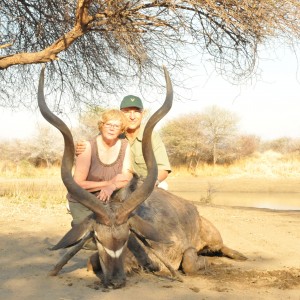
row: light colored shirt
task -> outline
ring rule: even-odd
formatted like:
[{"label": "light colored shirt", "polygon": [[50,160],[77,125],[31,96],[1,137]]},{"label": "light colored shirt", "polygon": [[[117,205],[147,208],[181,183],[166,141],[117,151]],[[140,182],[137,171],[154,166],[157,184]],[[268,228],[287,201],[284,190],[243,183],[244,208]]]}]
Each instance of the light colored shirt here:
[{"label": "light colored shirt", "polygon": [[[144,129],[144,127],[141,127],[138,135],[131,143],[129,140],[132,160],[132,165],[133,169],[140,177],[145,178],[147,175],[147,169],[145,161],[142,152],[142,140]],[[152,132],[152,145],[157,164],[159,170],[165,170],[171,173],[171,168],[170,164],[164,143],[162,141],[160,135],[156,132]]]}]

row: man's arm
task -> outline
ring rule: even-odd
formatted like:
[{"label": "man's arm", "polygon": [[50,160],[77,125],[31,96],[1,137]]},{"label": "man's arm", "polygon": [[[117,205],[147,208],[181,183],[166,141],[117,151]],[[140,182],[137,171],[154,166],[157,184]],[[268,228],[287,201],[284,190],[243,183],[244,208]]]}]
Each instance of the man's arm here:
[{"label": "man's arm", "polygon": [[80,141],[76,143],[75,148],[75,155],[77,156],[81,154],[85,151],[87,146],[86,145],[87,142],[85,141]]},{"label": "man's arm", "polygon": [[154,153],[156,160],[158,168],[158,178],[157,178],[159,182],[163,181],[167,178],[169,173],[171,172],[171,168],[166,149],[164,144],[159,134],[155,132],[152,137],[152,141]]},{"label": "man's arm", "polygon": [[168,171],[164,170],[158,170],[157,185],[161,182],[163,181],[168,177],[169,173]]}]

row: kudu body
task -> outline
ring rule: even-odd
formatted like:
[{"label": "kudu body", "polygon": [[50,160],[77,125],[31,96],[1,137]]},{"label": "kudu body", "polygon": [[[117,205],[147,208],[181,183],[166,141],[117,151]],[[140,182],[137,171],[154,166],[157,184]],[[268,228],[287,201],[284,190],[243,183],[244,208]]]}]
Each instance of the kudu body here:
[{"label": "kudu body", "polygon": [[76,184],[72,176],[72,169],[74,157],[74,144],[72,136],[67,126],[48,109],[44,97],[44,68],[40,76],[38,95],[38,101],[41,112],[45,119],[60,130],[64,138],[64,152],[61,171],[62,179],[67,189],[78,202],[90,209],[93,213],[80,224],[73,227],[52,250],[74,246],[52,270],[51,275],[56,275],[65,263],[80,250],[85,241],[93,237],[97,243],[98,253],[91,260],[94,268],[101,268],[104,286],[112,286],[116,288],[123,286],[126,281],[126,272],[137,266],[143,267],[152,271],[159,271],[166,267],[175,275],[175,271],[181,267],[186,274],[194,274],[200,269],[204,267],[204,261],[200,255],[202,251],[221,252],[226,256],[237,259],[246,259],[243,255],[223,245],[222,239],[217,229],[207,220],[199,215],[196,207],[187,201],[161,189],[154,188],[157,176],[157,167],[151,144],[151,136],[154,127],[171,108],[173,95],[172,87],[168,72],[164,69],[167,87],[167,92],[165,101],[161,108],[149,119],[145,128],[142,145],[144,158],[147,165],[148,174],[143,183],[139,183],[135,176],[128,186],[112,195],[111,201],[107,204],[103,204],[94,196]]}]

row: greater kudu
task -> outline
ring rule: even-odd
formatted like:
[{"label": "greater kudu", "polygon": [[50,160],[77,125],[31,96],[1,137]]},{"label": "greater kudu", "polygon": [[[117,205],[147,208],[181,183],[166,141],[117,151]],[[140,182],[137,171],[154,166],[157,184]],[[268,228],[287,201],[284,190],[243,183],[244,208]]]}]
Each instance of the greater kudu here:
[{"label": "greater kudu", "polygon": [[156,124],[165,116],[172,106],[173,92],[171,82],[167,70],[164,68],[167,87],[167,93],[165,101],[161,108],[154,113],[147,123],[144,132],[142,146],[143,153],[147,166],[148,174],[141,186],[129,193],[124,192],[120,192],[119,196],[113,195],[113,200],[106,205],[104,204],[92,194],[83,189],[73,180],[72,171],[74,156],[74,144],[71,132],[62,120],[53,114],[49,109],[46,104],[44,96],[44,66],[40,75],[38,91],[38,102],[40,110],[44,118],[62,133],[64,140],[64,152],[62,160],[61,173],[62,180],[68,191],[78,202],[90,209],[94,213],[81,224],[73,227],[53,249],[54,250],[72,245],[81,239],[86,240],[93,234],[98,248],[99,257],[105,285],[111,284],[115,287],[119,287],[125,284],[124,262],[130,230],[148,239],[152,239],[156,241],[162,240],[161,236],[157,230],[133,212],[150,195],[154,188],[157,176],[157,167],[151,143],[152,132]]}]

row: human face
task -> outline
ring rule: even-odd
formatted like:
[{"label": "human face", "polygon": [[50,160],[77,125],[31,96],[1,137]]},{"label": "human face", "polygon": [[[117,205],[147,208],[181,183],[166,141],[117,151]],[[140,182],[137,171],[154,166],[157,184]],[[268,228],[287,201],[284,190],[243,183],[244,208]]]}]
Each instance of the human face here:
[{"label": "human face", "polygon": [[102,125],[102,130],[101,130],[103,138],[105,138],[111,140],[117,139],[118,137],[121,133],[121,121],[117,120],[109,120]]},{"label": "human face", "polygon": [[129,108],[124,108],[121,110],[125,115],[128,120],[128,124],[127,131],[135,131],[139,129],[142,121],[143,115],[143,111],[138,108],[134,107],[127,107]]}]

